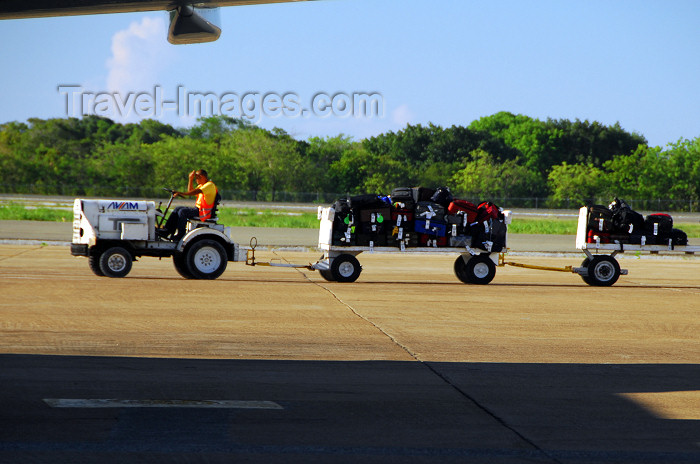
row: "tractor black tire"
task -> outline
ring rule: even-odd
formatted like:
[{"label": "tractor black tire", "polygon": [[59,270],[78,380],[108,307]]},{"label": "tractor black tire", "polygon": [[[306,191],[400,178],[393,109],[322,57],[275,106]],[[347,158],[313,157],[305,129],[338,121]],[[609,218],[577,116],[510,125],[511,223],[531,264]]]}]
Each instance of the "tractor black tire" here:
[{"label": "tractor black tire", "polygon": [[181,276],[187,279],[194,279],[194,276],[190,272],[186,264],[185,255],[181,253],[177,253],[173,255],[173,263],[176,270]]},{"label": "tractor black tire", "polygon": [[99,255],[99,267],[104,276],[114,278],[118,278],[125,277],[130,271],[132,266],[133,258],[131,254],[127,250],[122,247],[115,246],[107,249]]},{"label": "tractor black tire", "polygon": [[336,282],[353,282],[357,280],[362,270],[360,263],[355,256],[348,254],[341,254],[332,260],[330,269],[331,275]]},{"label": "tractor black tire", "polygon": [[100,260],[100,255],[89,255],[88,260],[89,266],[93,273],[98,276],[103,277],[105,276],[101,269],[100,270],[99,258]]},{"label": "tractor black tire", "polygon": [[218,278],[225,270],[227,266],[228,258],[226,251],[222,245],[217,241],[212,239],[201,239],[188,246],[185,252],[185,262],[187,269],[194,279],[203,279],[212,280]]}]

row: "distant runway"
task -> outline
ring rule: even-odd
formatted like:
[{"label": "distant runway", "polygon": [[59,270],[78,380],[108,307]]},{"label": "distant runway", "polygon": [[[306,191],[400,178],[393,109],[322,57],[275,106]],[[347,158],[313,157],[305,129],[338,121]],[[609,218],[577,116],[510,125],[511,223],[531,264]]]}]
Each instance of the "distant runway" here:
[{"label": "distant runway", "polygon": [[[611,288],[590,288],[577,275],[500,267],[492,285],[472,286],[461,284],[452,273],[453,256],[359,255],[364,270],[356,284],[327,283],[316,272],[230,263],[222,278],[211,282],[180,279],[169,259],[142,258],[126,279],[97,278],[89,271],[86,259],[70,257],[67,247],[0,245],[0,417],[0,462],[250,462],[415,463],[472,462],[506,463],[657,462],[700,462],[700,321],[697,316],[700,293],[700,259],[625,258],[621,262],[630,272]],[[260,251],[257,259],[299,263],[316,261],[318,252]],[[520,261],[543,265],[578,265],[581,258],[521,256]]]}]

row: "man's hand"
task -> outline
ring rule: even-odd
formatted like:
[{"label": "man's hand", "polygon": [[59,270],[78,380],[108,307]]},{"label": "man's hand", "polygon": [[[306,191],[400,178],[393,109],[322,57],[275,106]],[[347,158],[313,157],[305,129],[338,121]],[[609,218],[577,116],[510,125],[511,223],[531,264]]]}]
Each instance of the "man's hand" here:
[{"label": "man's hand", "polygon": [[196,170],[194,170],[190,172],[188,176],[189,180],[193,180],[195,177]]}]

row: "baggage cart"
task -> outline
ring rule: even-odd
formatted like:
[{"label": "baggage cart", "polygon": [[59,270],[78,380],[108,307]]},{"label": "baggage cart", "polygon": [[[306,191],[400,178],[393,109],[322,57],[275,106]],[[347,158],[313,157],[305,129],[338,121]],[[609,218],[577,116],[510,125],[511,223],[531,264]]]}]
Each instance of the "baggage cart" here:
[{"label": "baggage cart", "polygon": [[627,275],[627,270],[621,269],[615,255],[629,251],[638,252],[648,252],[652,254],[680,254],[693,255],[700,250],[700,246],[682,245],[673,245],[671,238],[665,244],[630,244],[613,241],[606,243],[596,236],[594,242],[590,243],[587,235],[588,207],[581,207],[579,213],[576,240],[576,249],[581,250],[586,256],[580,268],[574,268],[576,273],[580,275],[587,284],[595,286],[612,286],[621,275]]},{"label": "baggage cart", "polygon": [[[437,253],[443,254],[453,253],[458,255],[454,264],[454,273],[460,281],[470,284],[488,284],[494,279],[496,268],[503,261],[502,253],[480,248],[473,248],[469,246],[459,247],[444,247],[420,246],[416,247],[394,246],[346,246],[333,244],[333,227],[335,210],[331,207],[319,207],[318,216],[320,222],[318,247],[323,253],[323,257],[311,267],[320,272],[321,276],[329,281],[344,282],[353,282],[357,280],[362,270],[357,256],[364,252],[375,253],[387,253],[413,255]],[[503,211],[505,225],[511,224],[512,216],[510,211]]]},{"label": "baggage cart", "polygon": [[576,239],[576,249],[580,250],[586,255],[580,267],[568,266],[559,268],[538,266],[521,263],[501,261],[499,265],[507,265],[531,269],[551,271],[570,272],[577,274],[589,285],[602,287],[611,286],[616,283],[621,275],[627,275],[629,270],[621,268],[616,258],[618,254],[630,251],[637,252],[647,252],[651,254],[680,254],[693,255],[700,250],[700,246],[680,245],[674,245],[672,239],[662,244],[648,244],[644,243],[636,244],[624,243],[618,240],[607,241],[600,236],[593,235],[593,241],[589,240],[588,227],[589,207],[582,207],[579,211]]}]

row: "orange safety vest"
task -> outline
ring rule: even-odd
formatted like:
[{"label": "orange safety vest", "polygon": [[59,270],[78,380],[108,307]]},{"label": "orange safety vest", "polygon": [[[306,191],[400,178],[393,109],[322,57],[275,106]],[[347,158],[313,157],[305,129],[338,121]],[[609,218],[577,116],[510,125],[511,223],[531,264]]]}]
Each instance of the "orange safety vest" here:
[{"label": "orange safety vest", "polygon": [[[215,190],[215,194],[212,199],[211,203],[206,203],[206,196],[203,191],[199,194],[197,199],[196,204],[199,210],[199,220],[203,221],[211,219],[212,213],[215,206],[216,200],[216,194],[218,194],[218,190],[213,183]],[[198,188],[202,188],[203,185],[199,185]]]}]

